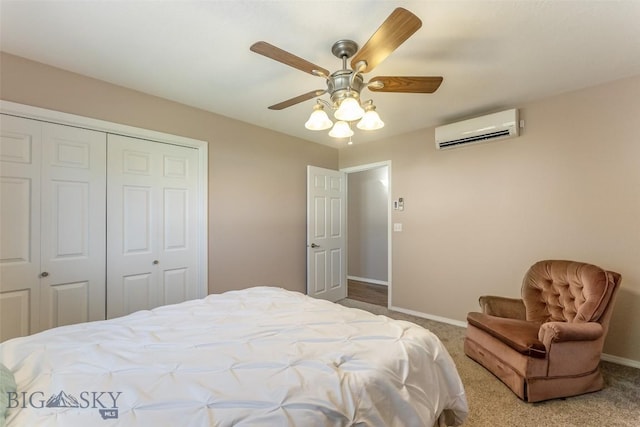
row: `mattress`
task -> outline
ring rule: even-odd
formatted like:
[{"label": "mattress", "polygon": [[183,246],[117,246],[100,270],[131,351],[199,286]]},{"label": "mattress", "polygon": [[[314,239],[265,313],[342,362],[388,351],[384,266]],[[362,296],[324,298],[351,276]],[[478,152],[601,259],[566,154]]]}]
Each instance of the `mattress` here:
[{"label": "mattress", "polygon": [[0,361],[14,374],[17,390],[9,394],[8,426],[337,426],[432,426],[447,419],[450,425],[460,425],[466,417],[468,410],[464,389],[453,361],[443,345],[433,333],[413,323],[396,320],[274,287],[255,287],[134,313],[120,318],[61,327],[0,343]]}]

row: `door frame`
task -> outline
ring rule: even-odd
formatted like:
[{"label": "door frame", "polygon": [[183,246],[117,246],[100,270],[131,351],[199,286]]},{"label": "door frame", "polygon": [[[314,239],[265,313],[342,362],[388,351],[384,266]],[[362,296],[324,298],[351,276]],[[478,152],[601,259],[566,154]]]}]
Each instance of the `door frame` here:
[{"label": "door frame", "polygon": [[[392,170],[392,161],[389,160],[338,169],[346,174],[346,197],[348,202],[349,198],[348,185],[349,174],[359,172],[375,169],[380,167],[387,166],[388,191],[387,210],[387,250],[388,292],[387,309],[392,306],[392,227]],[[349,231],[347,226],[347,253],[348,255],[348,237]],[[347,225],[349,215],[347,202]],[[348,267],[349,259],[347,255],[347,271],[348,273]]]},{"label": "door frame", "polygon": [[158,142],[190,147],[198,150],[198,170],[197,213],[198,240],[196,243],[198,251],[198,298],[204,298],[208,293],[208,142],[185,137],[87,117],[6,101],[0,99],[0,111],[5,114],[42,121],[103,132],[109,134],[115,134]]}]

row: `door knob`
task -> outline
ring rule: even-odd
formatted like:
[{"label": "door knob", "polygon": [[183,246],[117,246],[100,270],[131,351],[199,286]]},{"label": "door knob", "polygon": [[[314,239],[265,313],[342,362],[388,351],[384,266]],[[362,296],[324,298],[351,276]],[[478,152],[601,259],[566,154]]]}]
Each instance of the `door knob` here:
[{"label": "door knob", "polygon": [[153,263],[155,265],[159,264],[159,261],[158,260],[154,260]]},{"label": "door knob", "polygon": [[46,277],[50,274],[49,273],[45,271],[46,272],[43,272],[39,275],[42,277]]},{"label": "door knob", "polygon": [[313,243],[309,246],[312,248],[319,248],[320,246],[314,243]]}]

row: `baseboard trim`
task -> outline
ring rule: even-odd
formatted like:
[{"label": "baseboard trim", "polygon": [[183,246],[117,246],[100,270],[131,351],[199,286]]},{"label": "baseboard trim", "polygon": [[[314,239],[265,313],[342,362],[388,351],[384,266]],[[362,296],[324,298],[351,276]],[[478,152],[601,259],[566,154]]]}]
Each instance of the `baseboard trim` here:
[{"label": "baseboard trim", "polygon": [[601,360],[622,365],[640,369],[640,361],[638,361],[608,354],[603,353],[601,356]]},{"label": "baseboard trim", "polygon": [[[390,306],[389,310],[395,311],[443,323],[465,328],[467,327],[467,323],[462,321],[416,311],[395,306]],[[640,361],[625,358],[604,353],[601,356],[601,360],[634,368],[640,369]]]},{"label": "baseboard trim", "polygon": [[356,281],[369,283],[379,285],[387,286],[389,285],[388,281],[383,281],[375,279],[364,278],[355,276],[347,276],[347,279]]},{"label": "baseboard trim", "polygon": [[395,311],[415,316],[448,324],[460,327],[466,328],[467,324],[466,322],[460,321],[457,320],[429,314],[412,310],[406,309],[392,305],[389,308],[389,310]]}]

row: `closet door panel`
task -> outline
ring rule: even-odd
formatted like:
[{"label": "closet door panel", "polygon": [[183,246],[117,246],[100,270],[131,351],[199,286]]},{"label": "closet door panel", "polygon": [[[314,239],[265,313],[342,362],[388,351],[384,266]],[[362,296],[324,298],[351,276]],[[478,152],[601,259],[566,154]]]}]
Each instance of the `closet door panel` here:
[{"label": "closet door panel", "polygon": [[164,304],[175,304],[190,299],[194,299],[188,294],[189,286],[190,272],[188,268],[180,268],[171,270],[165,269],[163,272],[163,283],[164,291],[163,300]]},{"label": "closet door panel", "polygon": [[90,297],[90,282],[83,282],[58,284],[50,286],[51,309],[50,307],[51,324],[59,326],[85,322],[99,319],[91,319],[89,303]]},{"label": "closet door panel", "polygon": [[197,151],[190,148],[167,145],[162,152],[162,176],[158,183],[162,192],[161,220],[162,228],[162,240],[158,252],[159,266],[161,270],[160,281],[163,299],[162,304],[169,304],[186,300],[197,298],[197,252],[196,201],[198,164]]},{"label": "closet door panel", "polygon": [[188,245],[188,233],[189,229],[188,218],[188,214],[189,208],[188,203],[189,197],[188,190],[183,188],[179,189],[165,187],[163,197],[164,251],[177,251],[186,249]]},{"label": "closet door panel", "polygon": [[42,271],[48,274],[41,278],[42,300],[42,327],[46,328],[105,318],[106,271],[105,262],[106,233],[105,229],[106,191],[106,133],[60,125],[43,123],[42,206]]},{"label": "closet door panel", "polygon": [[36,324],[30,319],[34,311],[32,307],[34,299],[31,293],[31,289],[24,289],[13,291],[8,290],[0,292],[0,342],[5,340],[30,334],[30,328]]},{"label": "closet door panel", "polygon": [[0,341],[39,331],[40,299],[39,275],[40,271],[40,170],[41,148],[41,126],[39,122],[2,114],[0,118],[0,315]]},{"label": "closet door panel", "polygon": [[[117,238],[118,242],[108,247],[112,248],[109,267],[112,273],[115,269],[119,270],[118,277],[108,273],[108,294],[114,296],[114,291],[120,296],[115,300],[110,300],[108,307],[109,317],[131,313],[135,311],[152,308],[157,305],[157,298],[154,291],[154,285],[157,280],[157,269],[154,264],[156,239],[156,219],[154,213],[155,200],[157,196],[152,186],[146,185],[121,185],[121,198],[110,199],[115,203],[109,207],[111,212],[118,212],[117,217],[112,218],[109,222],[109,227],[111,231],[118,234]],[[141,184],[139,177],[133,181]]]},{"label": "closet door panel", "polygon": [[[2,238],[0,245],[1,263],[6,267],[12,266],[18,271],[31,267],[33,256],[39,253],[32,238],[32,229],[30,221],[32,211],[38,209],[32,198],[34,181],[31,177],[13,175],[0,177],[0,189],[2,213],[0,219],[0,231]],[[9,172],[3,169],[3,173]]]},{"label": "closet door panel", "polygon": [[157,269],[154,264],[157,241],[157,216],[155,212],[158,196],[154,184],[154,178],[160,166],[153,151],[153,145],[140,144],[137,139],[114,135],[108,135],[108,177],[107,190],[108,196],[107,219],[108,240],[107,251],[107,317],[111,318],[121,316],[139,310],[152,308],[156,305],[154,287],[157,280]]},{"label": "closet door panel", "polygon": [[156,275],[152,270],[138,274],[122,276],[122,313],[132,313],[139,310],[144,310],[152,308],[156,305],[156,299],[154,295],[155,289]]},{"label": "closet door panel", "polygon": [[139,185],[122,185],[122,192],[121,208],[122,212],[122,234],[121,238],[123,243],[122,254],[132,259],[139,255],[153,255],[154,221],[152,217],[153,208],[152,203],[154,196],[152,187]]},{"label": "closet door panel", "polygon": [[108,286],[107,305],[109,318],[128,314],[139,309],[150,309],[160,305],[175,303],[198,297],[197,288],[197,243],[196,200],[198,163],[197,150],[185,147],[136,139],[117,135],[109,135],[108,208]]}]

